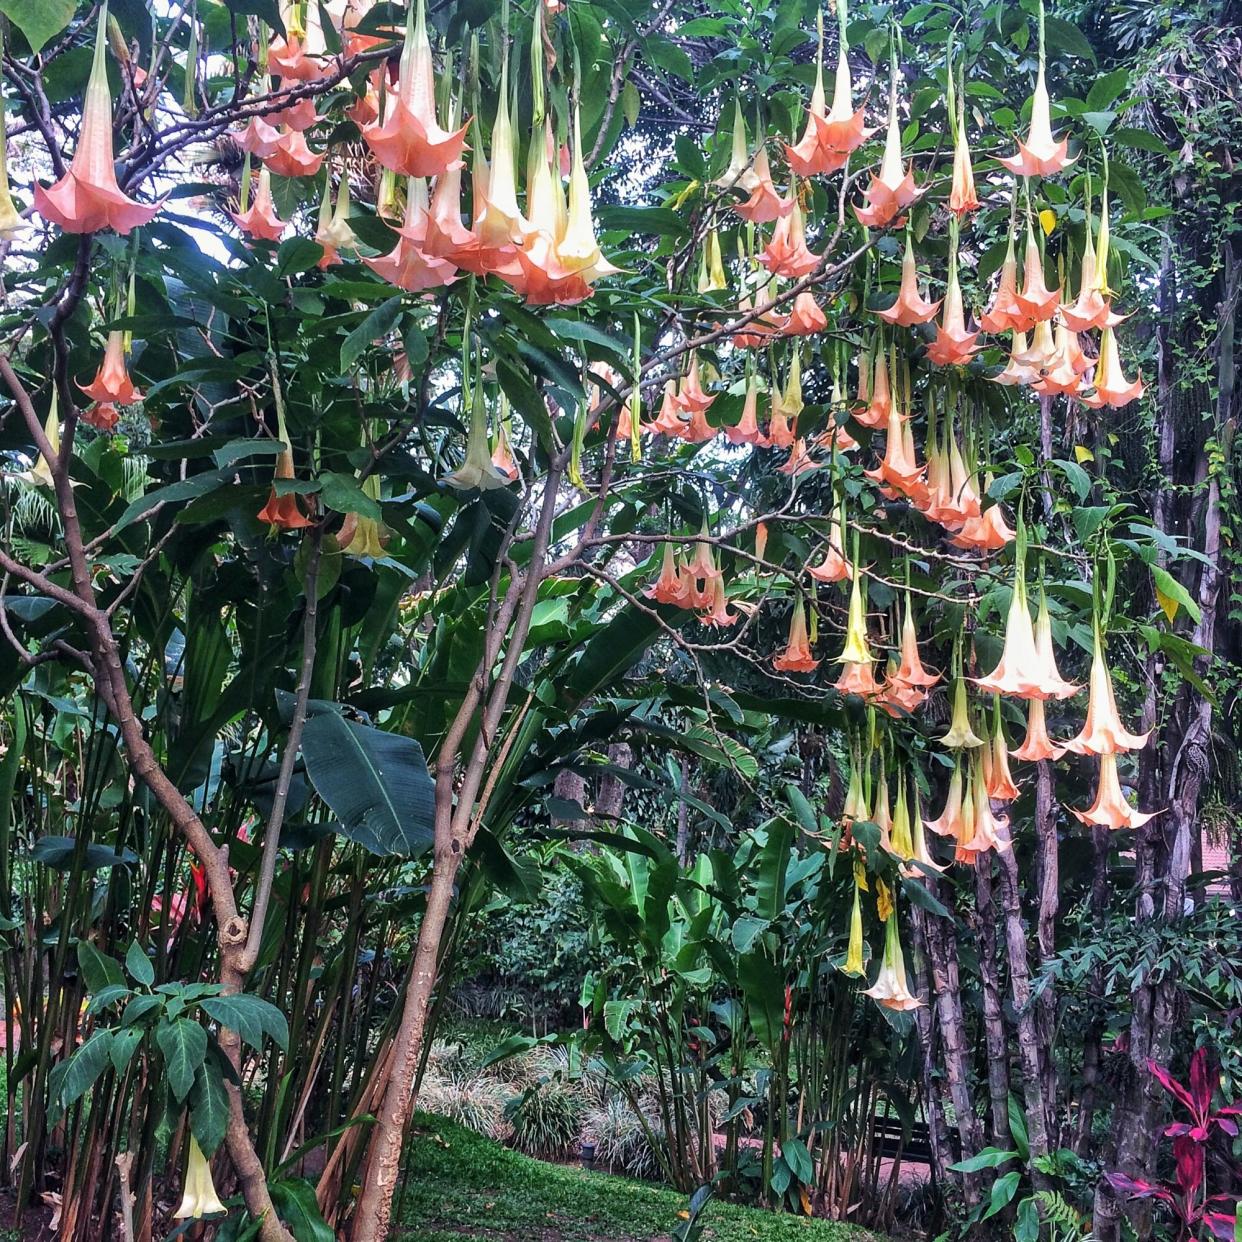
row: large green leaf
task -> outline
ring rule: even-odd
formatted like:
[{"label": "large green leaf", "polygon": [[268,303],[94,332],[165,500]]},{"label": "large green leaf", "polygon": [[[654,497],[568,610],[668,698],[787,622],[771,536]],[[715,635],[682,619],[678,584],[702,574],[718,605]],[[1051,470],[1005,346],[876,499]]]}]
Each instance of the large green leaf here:
[{"label": "large green leaf", "polygon": [[194,1083],[196,1073],[203,1062],[207,1047],[207,1032],[199,1023],[181,1017],[174,1021],[160,1024],[156,1031],[156,1041],[164,1057],[168,1084],[177,1100],[184,1101]]},{"label": "large green leaf", "polygon": [[38,53],[48,41],[67,27],[72,19],[76,5],[74,0],[0,0],[0,12],[7,16],[24,35],[33,52]]},{"label": "large green leaf", "polygon": [[348,721],[332,710],[315,713],[306,723],[301,745],[309,779],[339,820],[337,831],[376,854],[412,857],[426,849],[432,840],[434,820],[434,787],[420,746],[411,738]]}]

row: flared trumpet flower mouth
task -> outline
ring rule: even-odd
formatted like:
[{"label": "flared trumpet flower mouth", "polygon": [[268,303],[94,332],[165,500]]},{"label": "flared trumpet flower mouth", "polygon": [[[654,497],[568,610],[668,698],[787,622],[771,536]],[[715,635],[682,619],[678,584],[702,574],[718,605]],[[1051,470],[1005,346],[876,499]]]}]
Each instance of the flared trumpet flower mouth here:
[{"label": "flared trumpet flower mouth", "polygon": [[1092,661],[1089,682],[1089,697],[1086,721],[1080,733],[1064,745],[1074,753],[1104,756],[1144,748],[1150,735],[1150,731],[1141,735],[1133,734],[1123,725],[1117,708],[1111,675],[1105,658],[1099,624],[1095,626]]},{"label": "flared trumpet flower mouth", "polygon": [[446,172],[461,159],[469,122],[452,132],[440,127],[436,113],[434,71],[430,44],[427,32],[424,0],[409,9],[404,47],[400,64],[398,90],[388,98],[385,117],[362,129],[362,136],[376,159],[385,167],[405,176],[434,177]]},{"label": "flared trumpet flower mouth", "polygon": [[873,176],[866,193],[867,206],[854,208],[858,221],[868,228],[900,227],[905,222],[902,212],[919,198],[922,192],[915,185],[912,173],[903,167],[897,107],[897,75],[895,59],[891,69],[889,112],[884,153],[879,173]]},{"label": "flared trumpet flower mouth", "polygon": [[1030,699],[1028,705],[1027,731],[1023,743],[1009,752],[1011,757],[1031,762],[1060,758],[1065,752],[1065,748],[1054,744],[1048,736],[1044,700],[1040,699]]},{"label": "flared trumpet flower mouth", "polygon": [[114,165],[112,104],[107,78],[105,51],[107,40],[107,8],[105,4],[100,8],[92,66],[85,93],[81,126],[71,166],[60,180],[46,188],[36,183],[33,189],[34,208],[46,219],[68,232],[87,234],[109,228],[123,235],[150,221],[162,206],[163,201],[147,206],[123,193],[117,181]]},{"label": "flared trumpet flower mouth", "polygon": [[906,234],[901,280],[898,294],[891,307],[875,312],[877,317],[894,326],[908,327],[927,322],[934,317],[941,304],[939,300],[932,303],[921,295],[918,284],[917,268],[910,235]]},{"label": "flared trumpet flower mouth", "polygon": [[1098,786],[1095,801],[1085,811],[1069,808],[1075,816],[1083,825],[1104,827],[1113,830],[1140,827],[1161,812],[1143,813],[1129,805],[1120,784],[1116,753],[1103,753],[1099,758]]},{"label": "flared trumpet flower mouth", "polygon": [[1082,399],[1085,404],[1094,408],[1111,407],[1120,408],[1141,397],[1146,389],[1140,373],[1133,382],[1125,378],[1112,326],[1105,326],[1101,335],[1099,354],[1092,382],[1094,392]]},{"label": "flared trumpet flower mouth", "polygon": [[196,1219],[226,1213],[227,1209],[218,1196],[212,1179],[209,1162],[192,1134],[189,1140],[189,1151],[182,1202],[174,1215],[174,1220]]},{"label": "flared trumpet flower mouth", "polygon": [[813,656],[809,640],[805,610],[803,602],[800,597],[796,602],[792,611],[786,648],[773,659],[773,668],[783,672],[811,672],[818,666],[819,660]]},{"label": "flared trumpet flower mouth", "polygon": [[928,347],[927,354],[930,361],[939,366],[958,366],[967,364],[977,352],[978,331],[971,331],[966,326],[963,299],[958,276],[958,238],[956,222],[952,221],[949,266],[943,317],[934,340]]},{"label": "flared trumpet flower mouth", "polygon": [[938,740],[942,745],[951,749],[973,748],[985,745],[984,739],[979,738],[973,731],[971,725],[966,690],[966,678],[959,672],[954,682],[952,711],[949,731]]},{"label": "flared trumpet flower mouth", "polygon": [[133,385],[128,373],[125,357],[124,332],[120,330],[113,330],[108,335],[104,358],[92,383],[86,386],[80,386],[84,394],[93,401],[107,405],[125,405],[142,400],[144,394]]},{"label": "flared trumpet flower mouth", "polygon": [[875,983],[862,994],[875,1000],[883,1007],[899,1011],[908,1011],[919,1007],[922,1003],[908,989],[903,953],[898,930],[896,909],[891,909],[885,924],[885,945],[880,970]]},{"label": "flared trumpet flower mouth", "polygon": [[1055,140],[1052,134],[1050,97],[1046,86],[1045,69],[1046,56],[1045,51],[1044,8],[1041,0],[1038,17],[1039,56],[1036,82],[1031,103],[1031,121],[1026,141],[1018,140],[1018,150],[1013,156],[998,157],[1001,164],[1017,176],[1031,177],[1053,175],[1076,161],[1067,156],[1068,139]]},{"label": "flared trumpet flower mouth", "polygon": [[244,202],[247,179],[243,175],[243,202],[238,213],[229,213],[234,222],[243,233],[250,237],[270,241],[278,241],[286,228],[286,223],[277,215],[271,192],[270,173],[265,166],[259,173],[257,190],[252,203],[247,207]]}]

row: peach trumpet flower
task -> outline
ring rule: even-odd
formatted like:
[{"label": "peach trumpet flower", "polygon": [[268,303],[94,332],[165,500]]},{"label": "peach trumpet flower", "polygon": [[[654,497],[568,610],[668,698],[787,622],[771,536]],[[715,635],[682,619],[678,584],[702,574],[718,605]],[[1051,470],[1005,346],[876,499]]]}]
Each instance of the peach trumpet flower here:
[{"label": "peach trumpet flower", "polygon": [[1020,554],[1015,566],[1015,577],[1006,623],[1003,651],[999,663],[991,673],[973,680],[983,691],[1022,698],[1046,698],[1052,696],[1044,687],[1043,669],[1036,650],[1034,630],[1028,607],[1022,558]]},{"label": "peach trumpet flower", "polygon": [[1047,730],[1044,699],[1030,699],[1028,703],[1027,731],[1023,743],[1009,751],[1011,757],[1026,761],[1038,761],[1061,758],[1066,749],[1052,742]]},{"label": "peach trumpet flower", "polygon": [[1019,302],[1017,296],[1017,268],[1014,232],[1011,227],[1006,254],[1002,264],[998,286],[991,305],[980,316],[981,329],[989,333],[999,333],[1007,331],[1025,333],[1032,325],[1025,310]]},{"label": "peach trumpet flower", "polygon": [[815,566],[808,566],[807,573],[818,582],[832,583],[844,580],[851,575],[850,565],[843,555],[844,545],[843,526],[843,504],[838,500],[830,527],[829,538],[823,561]]},{"label": "peach trumpet flower", "polygon": [[[871,366],[870,360],[865,354],[859,361],[859,401],[853,413],[855,420],[863,426],[873,429],[887,425],[893,405],[886,352],[881,341],[875,353],[873,374],[867,376]],[[869,379],[865,397],[863,391],[865,379]]]},{"label": "peach trumpet flower", "polygon": [[905,221],[902,212],[924,192],[915,187],[912,173],[903,164],[897,110],[897,78],[895,63],[891,71],[889,113],[884,153],[878,175],[874,175],[866,192],[867,206],[854,208],[859,222],[870,228],[900,227]]},{"label": "peach trumpet flower", "polygon": [[322,166],[325,157],[310,150],[304,134],[296,130],[285,127],[281,131],[273,152],[262,160],[266,167],[279,176],[295,178],[317,175]]},{"label": "peach trumpet flower", "polygon": [[924,479],[926,468],[917,462],[908,422],[894,402],[889,414],[884,455],[878,466],[864,472],[866,477],[880,484],[882,489],[892,494],[900,494],[918,505],[926,501],[928,493]]},{"label": "peach trumpet flower", "polygon": [[985,748],[983,756],[985,787],[988,798],[994,801],[1012,801],[1019,796],[1019,790],[1012,778],[1008,762],[1009,754],[1006,744],[999,706],[999,697],[995,701],[993,734],[989,745]]},{"label": "peach trumpet flower", "polygon": [[813,656],[808,635],[805,608],[800,597],[795,603],[791,616],[787,644],[783,651],[773,659],[773,667],[782,672],[811,672],[818,666],[819,660]]},{"label": "peach trumpet flower", "polygon": [[954,146],[950,195],[947,209],[960,220],[979,207],[970,151],[966,132],[964,95],[960,97],[955,89],[950,40],[949,62],[947,68],[947,85],[946,108],[953,132]]},{"label": "peach trumpet flower", "polygon": [[818,17],[818,45],[816,79],[804,134],[796,146],[785,146],[790,168],[799,175],[828,174],[842,168],[853,151],[876,131],[865,128],[865,109],[853,107],[853,91],[846,35],[845,6],[843,1],[839,6],[838,59],[831,110],[825,112],[825,96],[823,78],[823,26],[822,11]]},{"label": "peach trumpet flower", "polygon": [[944,807],[939,817],[925,821],[925,827],[938,835],[950,838],[960,837],[963,814],[963,775],[960,760],[955,760],[953,771],[947,789]]},{"label": "peach trumpet flower", "polygon": [[426,254],[423,248],[428,228],[428,201],[425,180],[411,177],[408,181],[404,222],[397,232],[400,239],[389,255],[363,258],[366,265],[384,280],[397,287],[410,292],[420,292],[452,283],[458,270],[453,262]]},{"label": "peach trumpet flower", "polygon": [[699,618],[702,624],[715,628],[728,628],[736,624],[741,618],[741,612],[729,610],[722,574],[711,580],[711,602],[709,607],[702,612]]},{"label": "peach trumpet flower", "polygon": [[819,262],[819,257],[810,252],[806,244],[804,223],[795,185],[790,192],[792,207],[788,214],[777,221],[772,237],[757,261],[774,276],[797,280],[813,271]]},{"label": "peach trumpet flower", "polygon": [[758,388],[753,372],[747,374],[745,394],[742,413],[738,423],[724,427],[724,434],[729,443],[736,445],[749,444],[760,446],[766,445],[766,440],[759,428],[757,419],[758,407]]},{"label": "peach trumpet flower", "polygon": [[1004,369],[990,378],[993,382],[1008,386],[1031,385],[1040,379],[1040,371],[1038,367],[1018,360],[1020,356],[1025,356],[1029,348],[1025,332],[1014,331],[1009,359]]},{"label": "peach trumpet flower", "polygon": [[923,665],[918,649],[916,629],[910,595],[908,590],[906,594],[900,653],[901,659],[896,675],[904,684],[925,689],[935,686],[941,679],[941,675],[928,672]]},{"label": "peach trumpet flower", "polygon": [[108,84],[105,55],[108,13],[106,2],[100,9],[92,65],[85,92],[81,125],[72,163],[60,181],[46,188],[36,182],[33,188],[33,207],[41,216],[70,233],[91,233],[109,228],[123,235],[150,221],[160,208],[163,200],[151,205],[143,204],[123,193],[117,181],[114,164],[112,102]]},{"label": "peach trumpet flower", "polygon": [[877,317],[892,325],[906,327],[927,322],[934,317],[941,304],[939,300],[931,302],[923,298],[919,291],[917,269],[911,238],[907,231],[901,279],[898,295],[890,307],[876,312]]},{"label": "peach trumpet flower", "polygon": [[1095,391],[1082,399],[1083,403],[1093,408],[1113,407],[1122,408],[1143,395],[1145,387],[1140,374],[1131,383],[1124,375],[1112,326],[1106,326],[1102,331],[1098,356],[1092,382]]},{"label": "peach trumpet flower", "polygon": [[1078,754],[1113,755],[1119,752],[1142,749],[1146,744],[1151,731],[1138,735],[1127,730],[1121,721],[1116,702],[1111,676],[1104,653],[1102,636],[1097,622],[1093,639],[1093,654],[1089,680],[1089,695],[1087,715],[1083,728],[1076,737],[1065,743],[1066,749]]},{"label": "peach trumpet flower", "polygon": [[1025,316],[1023,328],[1053,319],[1060,306],[1060,289],[1053,290],[1048,288],[1045,282],[1043,259],[1029,219],[1023,270],[1023,285],[1015,300]]},{"label": "peach trumpet flower", "polygon": [[656,581],[644,593],[646,597],[661,603],[683,608],[688,606],[689,590],[678,566],[671,541],[666,541],[663,547],[661,571]]},{"label": "peach trumpet flower", "polygon": [[1069,808],[1076,818],[1085,825],[1105,827],[1111,830],[1140,827],[1161,812],[1143,813],[1129,805],[1120,784],[1116,754],[1106,753],[1100,756],[1097,792],[1094,803],[1084,811]]},{"label": "peach trumpet flower", "polygon": [[826,314],[816,301],[810,289],[805,289],[795,297],[790,314],[782,334],[786,336],[805,336],[814,335],[825,330],[828,325]]},{"label": "peach trumpet flower", "polygon": [[247,236],[263,240],[278,241],[286,228],[286,222],[280,219],[276,213],[271,193],[270,173],[264,166],[259,173],[257,190],[253,201],[248,208],[244,207],[247,188],[247,178],[243,175],[243,210],[238,213],[228,213],[235,223]]},{"label": "peach trumpet flower", "polygon": [[958,243],[956,222],[952,222],[949,261],[949,270],[942,321],[937,327],[936,337],[927,350],[928,359],[937,366],[964,365],[972,359],[977,351],[979,331],[969,331],[966,326],[962,294],[958,277]]},{"label": "peach trumpet flower", "polygon": [[1041,375],[1032,385],[1034,391],[1044,396],[1077,395],[1082,386],[1084,373],[1093,363],[1084,354],[1078,343],[1077,336],[1062,321],[1056,325],[1053,334],[1053,350]]},{"label": "peach trumpet flower", "polygon": [[[302,513],[296,493],[278,494],[275,480],[292,480],[295,476],[292,452],[286,447],[277,457],[274,472],[274,481],[266,504],[257,515],[259,520],[269,525],[272,530],[294,530],[311,526],[313,521]],[[279,433],[283,441],[287,444],[286,434],[282,427]]]},{"label": "peach trumpet flower", "polygon": [[1054,140],[1051,127],[1050,100],[1045,78],[1045,54],[1044,8],[1041,0],[1038,19],[1039,37],[1039,57],[1036,83],[1031,101],[1031,121],[1026,141],[1018,140],[1018,151],[1012,156],[999,158],[999,162],[1015,175],[1028,177],[1053,175],[1075,161],[1067,157],[1068,139]]},{"label": "peach trumpet flower", "polygon": [[1007,838],[1007,821],[998,818],[991,808],[984,771],[984,752],[976,752],[973,759],[970,786],[970,810],[966,816],[968,829],[964,840],[959,841],[959,849],[964,856],[961,861],[972,861],[977,854],[989,850],[1002,850],[1010,848]]},{"label": "peach trumpet flower", "polygon": [[733,210],[744,219],[753,224],[770,223],[790,214],[794,206],[794,197],[782,198],[774,185],[764,140],[761,135],[759,148],[754,157],[753,170],[758,181],[747,200],[733,205]]},{"label": "peach trumpet flower", "polygon": [[383,120],[362,128],[363,138],[380,164],[400,174],[419,177],[435,177],[447,171],[461,158],[469,122],[452,132],[440,127],[436,113],[434,68],[427,30],[424,0],[418,0],[409,9],[397,91],[389,95]]},{"label": "peach trumpet flower", "polygon": [[242,131],[233,135],[238,147],[262,162],[276,154],[282,137],[280,129],[263,117],[254,116],[250,120]]},{"label": "peach trumpet flower", "polygon": [[93,401],[105,405],[126,405],[143,399],[143,393],[134,386],[128,374],[125,357],[124,332],[120,330],[109,331],[103,360],[92,383],[86,386],[79,385],[84,394]]},{"label": "peach trumpet flower", "polygon": [[1101,238],[1106,251],[1097,257],[1089,205],[1086,215],[1084,245],[1081,259],[1079,292],[1075,303],[1061,306],[1061,317],[1065,325],[1076,334],[1095,328],[1115,327],[1127,317],[1114,313],[1097,280],[1102,273],[1106,276],[1107,260],[1107,191],[1102,199],[1102,213]]}]

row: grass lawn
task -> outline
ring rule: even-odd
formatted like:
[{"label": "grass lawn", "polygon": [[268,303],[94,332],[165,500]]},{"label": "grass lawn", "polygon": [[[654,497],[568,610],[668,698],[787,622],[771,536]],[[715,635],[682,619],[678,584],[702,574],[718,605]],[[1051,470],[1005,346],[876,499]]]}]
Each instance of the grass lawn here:
[{"label": "grass lawn", "polygon": [[[502,1242],[668,1242],[687,1198],[669,1189],[610,1175],[533,1160],[440,1117],[421,1114],[415,1119],[416,1135],[407,1154],[409,1174],[399,1216],[403,1224],[392,1232],[400,1242],[460,1242],[464,1237]],[[845,1225],[774,1214],[713,1201],[706,1210],[704,1239],[714,1242],[874,1242],[879,1236]]]}]

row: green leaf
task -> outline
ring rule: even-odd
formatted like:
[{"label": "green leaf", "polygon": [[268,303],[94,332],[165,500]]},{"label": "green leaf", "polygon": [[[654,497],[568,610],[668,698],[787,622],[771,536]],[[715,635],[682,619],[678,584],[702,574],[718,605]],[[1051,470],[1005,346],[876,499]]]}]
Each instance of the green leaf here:
[{"label": "green leaf", "polygon": [[338,473],[327,473],[320,476],[320,497],[327,508],[339,513],[354,513],[378,521],[383,517],[379,503],[367,494],[354,476]]},{"label": "green leaf", "polygon": [[1085,469],[1078,463],[1067,460],[1057,459],[1053,463],[1065,474],[1079,501],[1085,500],[1091,490],[1091,478]]},{"label": "green leaf", "polygon": [[109,1064],[109,1055],[114,1034],[110,1029],[102,1028],[92,1033],[74,1053],[68,1062],[60,1088],[59,1098],[64,1108],[72,1105],[90,1089]]},{"label": "green leaf", "polygon": [[373,341],[391,331],[395,326],[402,310],[403,298],[399,295],[388,299],[370,312],[355,329],[348,334],[342,344],[340,354],[340,367],[343,372],[349,371],[355,361]]},{"label": "green leaf", "polygon": [[320,244],[308,238],[295,237],[282,242],[278,250],[275,273],[281,277],[301,273],[315,268],[323,255],[323,249]]},{"label": "green leaf", "polygon": [[335,1236],[331,1228],[327,1225],[318,1209],[314,1188],[303,1180],[285,1180],[271,1184],[270,1189],[278,1215],[292,1234],[296,1242],[335,1242]]},{"label": "green leaf", "polygon": [[[1159,597],[1163,597],[1160,601],[1170,622],[1174,619],[1178,606],[1183,607],[1197,625],[1200,621],[1202,614],[1200,608],[1183,585],[1168,571],[1154,564],[1151,568],[1154,585]],[[1172,605],[1171,610],[1165,603],[1166,599]]]},{"label": "green leaf", "polygon": [[1095,79],[1091,86],[1086,99],[1087,108],[1091,111],[1102,111],[1109,108],[1126,88],[1129,77],[1129,69],[1121,68]]},{"label": "green leaf", "polygon": [[110,986],[125,987],[125,978],[120,964],[113,958],[104,954],[93,944],[86,940],[79,940],[77,946],[77,958],[80,971],[89,993],[95,994]]},{"label": "green leaf", "polygon": [[147,954],[135,939],[130,945],[126,953],[125,964],[131,978],[142,986],[149,987],[154,983],[155,976],[154,967]]},{"label": "green leaf", "polygon": [[168,1083],[177,1101],[184,1101],[194,1083],[196,1073],[205,1058],[207,1046],[207,1031],[198,1023],[184,1017],[171,1022],[162,1023],[156,1029],[156,1041],[164,1057]]},{"label": "green leaf", "polygon": [[190,1097],[190,1127],[204,1154],[210,1157],[224,1138],[228,1120],[229,1101],[222,1072],[213,1057],[207,1057],[197,1071]]},{"label": "green leaf", "polygon": [[766,951],[754,950],[737,956],[738,979],[746,1000],[748,1017],[756,1036],[768,1051],[774,1053],[779,1044],[782,1033],[784,994],[784,973]]},{"label": "green leaf", "polygon": [[1032,1197],[1028,1197],[1019,1204],[1014,1223],[1014,1242],[1038,1242],[1040,1227],[1040,1218],[1036,1200]]},{"label": "green leaf", "polygon": [[133,1055],[143,1038],[144,1032],[136,1027],[129,1027],[114,1031],[114,1036],[110,1049],[110,1058],[114,1069],[117,1074],[123,1073]]},{"label": "green leaf", "polygon": [[1091,44],[1076,26],[1061,18],[1049,15],[1045,19],[1045,34],[1048,46],[1077,58],[1090,61],[1093,65],[1098,62]]},{"label": "green leaf", "polygon": [[598,212],[601,230],[607,232],[622,232],[629,235],[658,235],[680,238],[686,236],[689,231],[686,221],[681,215],[667,208],[655,207],[632,207],[619,205],[602,207]]},{"label": "green leaf", "polygon": [[268,1036],[283,1050],[287,1050],[289,1038],[288,1025],[284,1015],[273,1005],[258,997],[243,993],[205,997],[198,1002],[202,1010],[222,1026],[237,1032],[243,1041],[257,1050],[261,1050],[264,1035]]},{"label": "green leaf", "polygon": [[1017,1191],[1021,1175],[1019,1171],[1014,1170],[997,1179],[992,1185],[990,1203],[982,1218],[985,1220],[1005,1209],[1013,1199]]},{"label": "green leaf", "polygon": [[50,39],[68,27],[76,7],[75,0],[0,0],[0,10],[24,35],[33,53],[38,53]]},{"label": "green leaf", "polygon": [[977,1155],[948,1166],[951,1171],[971,1173],[993,1168],[1017,1158],[1017,1152],[990,1147],[982,1150]]},{"label": "green leaf", "polygon": [[306,723],[301,746],[307,773],[316,790],[338,818],[337,831],[374,853],[383,856],[413,857],[423,852],[431,843],[434,820],[434,787],[420,746],[413,739],[346,720],[333,710],[315,713]]}]

